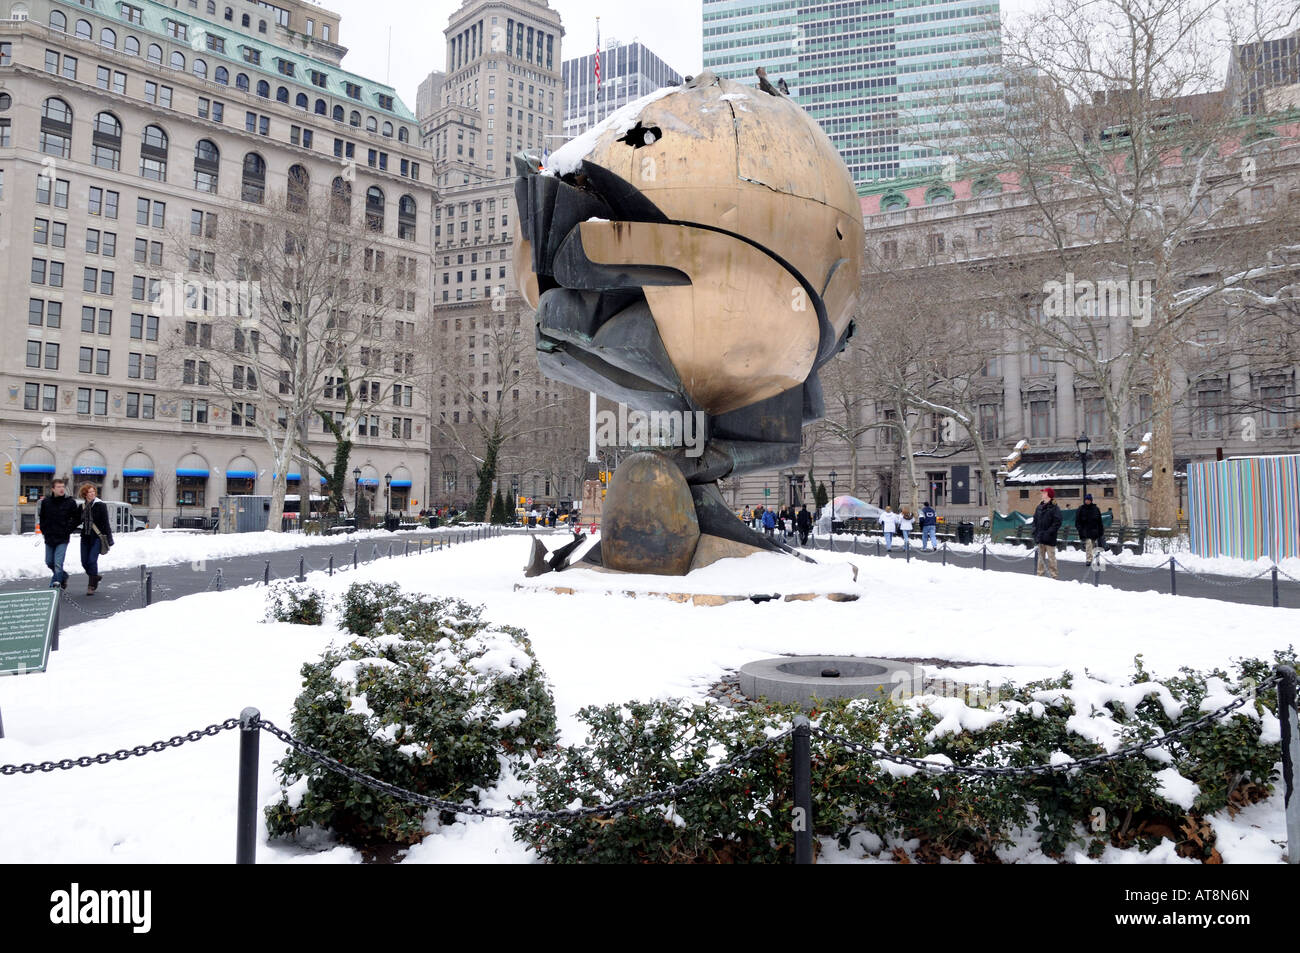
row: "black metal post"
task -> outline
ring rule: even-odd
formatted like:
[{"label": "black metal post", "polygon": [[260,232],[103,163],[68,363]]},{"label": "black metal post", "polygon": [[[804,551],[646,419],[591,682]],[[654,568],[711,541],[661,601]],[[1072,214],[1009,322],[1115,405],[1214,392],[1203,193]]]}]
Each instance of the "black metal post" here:
[{"label": "black metal post", "polygon": [[139,583],[142,588],[145,580],[147,568],[145,564],[141,564],[139,567]]},{"label": "black metal post", "polygon": [[880,538],[876,538],[875,542],[876,546],[876,555],[880,557]]},{"label": "black metal post", "polygon": [[1297,732],[1296,717],[1296,674],[1293,668],[1279,664],[1274,670],[1281,680],[1278,686],[1278,713],[1281,732],[1282,776],[1284,784],[1284,800],[1288,848],[1287,858],[1288,864],[1300,864],[1300,798],[1295,796],[1297,762],[1300,762],[1300,736]]},{"label": "black metal post", "polygon": [[1036,576],[1039,570],[1039,553],[1038,548],[1039,547],[1035,546],[1034,551],[1034,572]]},{"label": "black metal post", "polygon": [[332,577],[334,573],[334,556],[332,553],[329,555],[328,572],[329,576]]},{"label": "black metal post", "polygon": [[353,562],[353,566],[354,570],[358,568],[358,545],[354,544]]},{"label": "black metal post", "polygon": [[982,544],[982,564],[981,566],[982,570],[987,570],[987,544]]},{"label": "black metal post", "polygon": [[1169,567],[1170,569],[1170,577],[1171,595],[1177,595],[1176,582],[1176,558],[1171,556]]},{"label": "black metal post", "polygon": [[393,545],[390,543],[388,550],[388,558],[391,559],[393,558]]},{"label": "black metal post", "polygon": [[943,543],[942,564],[944,566],[946,566],[947,556],[947,544],[946,539]]},{"label": "black metal post", "polygon": [[300,563],[297,581],[301,583],[305,581],[305,574],[304,570],[305,558],[300,555]]},{"label": "black metal post", "polygon": [[1271,568],[1272,592],[1272,606],[1276,608],[1280,606],[1279,595],[1279,584],[1278,575],[1279,571],[1276,564]]},{"label": "black metal post", "polygon": [[255,864],[255,839],[257,819],[257,784],[260,730],[260,713],[256,708],[248,707],[241,712],[240,720],[239,774],[238,779],[236,864]]},{"label": "black metal post", "polygon": [[797,715],[793,720],[793,762],[795,857],[795,864],[813,864],[812,838],[811,763],[810,741],[811,733],[809,719],[804,715]]},{"label": "black metal post", "polygon": [[266,560],[264,567],[264,579],[263,577],[264,586],[269,586],[270,578],[270,560]]},{"label": "black metal post", "polygon": [[215,584],[215,588],[218,592],[222,591],[223,583],[223,572],[221,568],[218,568],[216,573]]},{"label": "black metal post", "polygon": [[152,601],[152,571],[148,571],[145,578],[144,599],[145,606],[151,605]]}]

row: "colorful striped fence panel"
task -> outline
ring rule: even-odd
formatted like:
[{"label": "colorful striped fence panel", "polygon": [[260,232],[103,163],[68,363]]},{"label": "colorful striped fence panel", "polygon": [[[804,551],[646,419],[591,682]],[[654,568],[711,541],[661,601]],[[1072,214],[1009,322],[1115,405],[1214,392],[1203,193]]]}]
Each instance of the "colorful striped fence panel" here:
[{"label": "colorful striped fence panel", "polygon": [[1188,469],[1188,510],[1191,550],[1202,557],[1226,556],[1251,560],[1267,557],[1275,561],[1300,555],[1300,454],[1240,458],[1191,464]]}]

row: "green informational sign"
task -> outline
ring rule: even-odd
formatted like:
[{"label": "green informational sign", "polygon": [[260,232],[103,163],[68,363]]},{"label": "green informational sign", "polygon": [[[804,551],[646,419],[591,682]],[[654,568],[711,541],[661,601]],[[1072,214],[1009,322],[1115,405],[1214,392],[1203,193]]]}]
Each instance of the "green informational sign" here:
[{"label": "green informational sign", "polygon": [[57,648],[59,589],[44,589],[31,591],[0,593],[0,675],[20,674],[45,671],[51,648]]},{"label": "green informational sign", "polygon": [[765,498],[770,497],[770,491],[769,487],[764,489],[764,494]]}]

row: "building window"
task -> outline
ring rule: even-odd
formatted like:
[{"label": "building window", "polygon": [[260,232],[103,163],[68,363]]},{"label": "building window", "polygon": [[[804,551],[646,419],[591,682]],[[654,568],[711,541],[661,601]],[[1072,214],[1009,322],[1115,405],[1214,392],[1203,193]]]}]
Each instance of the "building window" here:
[{"label": "building window", "polygon": [[1033,438],[1048,438],[1052,436],[1051,419],[1051,400],[1034,400],[1029,402],[1030,420],[1031,426],[1029,435]]}]

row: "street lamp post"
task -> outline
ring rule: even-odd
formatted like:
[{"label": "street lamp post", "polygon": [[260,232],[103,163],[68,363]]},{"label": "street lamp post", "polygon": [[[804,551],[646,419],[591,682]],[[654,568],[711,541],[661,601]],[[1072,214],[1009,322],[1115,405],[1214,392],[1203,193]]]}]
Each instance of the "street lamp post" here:
[{"label": "street lamp post", "polygon": [[836,470],[832,469],[828,475],[832,483],[831,498],[832,518],[831,529],[832,533],[834,532],[835,510],[835,492],[837,476]]},{"label": "street lamp post", "polygon": [[384,477],[385,482],[386,496],[385,521],[385,529],[388,529],[390,525],[389,522],[391,515],[391,482],[392,478],[391,473],[386,473]]},{"label": "street lamp post", "polygon": [[361,473],[360,469],[356,468],[353,472],[354,480],[354,519],[360,518],[360,496],[359,481]]},{"label": "street lamp post", "polygon": [[1087,496],[1087,471],[1086,466],[1088,450],[1090,441],[1085,432],[1078,437],[1076,441],[1076,445],[1081,463],[1082,471],[1082,491],[1080,503],[1082,506],[1083,498]]}]

